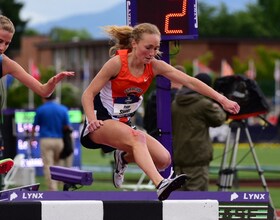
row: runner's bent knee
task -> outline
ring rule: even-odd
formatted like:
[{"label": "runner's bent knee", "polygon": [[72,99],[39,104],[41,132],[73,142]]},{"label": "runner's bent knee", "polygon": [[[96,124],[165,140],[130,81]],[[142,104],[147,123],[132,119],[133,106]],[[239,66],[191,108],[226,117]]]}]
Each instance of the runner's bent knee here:
[{"label": "runner's bent knee", "polygon": [[131,129],[128,136],[129,143],[128,144],[131,148],[131,149],[135,148],[140,147],[143,149],[145,148],[148,149],[147,146],[146,141],[146,137],[143,133],[143,132],[137,130]]},{"label": "runner's bent knee", "polygon": [[154,161],[157,168],[157,169],[162,170],[168,167],[171,163],[171,157],[169,153],[167,152],[163,153],[160,156],[160,160],[158,160]]}]

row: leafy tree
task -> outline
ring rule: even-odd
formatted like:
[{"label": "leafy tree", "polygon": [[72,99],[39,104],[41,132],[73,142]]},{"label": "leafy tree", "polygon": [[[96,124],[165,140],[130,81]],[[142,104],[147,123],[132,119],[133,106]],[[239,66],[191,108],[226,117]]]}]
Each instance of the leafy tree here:
[{"label": "leafy tree", "polygon": [[245,11],[241,11],[229,12],[226,5],[223,3],[218,7],[210,6],[203,2],[199,3],[198,11],[199,27],[199,35],[202,37],[217,37],[244,38],[258,38],[262,37],[271,38],[280,37],[280,25],[279,20],[280,0],[260,0],[255,4],[248,4]]},{"label": "leafy tree", "polygon": [[[255,63],[257,75],[256,79],[260,87],[266,96],[270,96],[268,97],[274,96],[274,90],[275,92],[274,84],[275,86],[274,80],[274,76],[275,60],[280,59],[280,52],[275,50],[265,48],[264,46],[260,46],[255,49],[256,50],[257,58]],[[236,73],[243,74],[248,68],[249,59],[245,61],[241,60],[237,57],[235,57],[234,60],[233,66]]]},{"label": "leafy tree", "polygon": [[[10,108],[27,108],[28,100],[28,88],[18,81],[16,79],[15,81],[12,85],[7,92],[7,107]],[[65,83],[67,82],[62,82],[61,87],[61,103],[65,105],[70,108],[71,107],[79,107],[81,106],[80,101],[80,96],[81,96],[79,88],[75,87],[73,84]],[[40,68],[40,72],[41,80],[39,80],[43,83],[47,82],[55,73],[54,69],[52,68]],[[40,106],[38,105],[42,104],[42,100],[40,96],[36,94],[34,94],[34,103],[35,107]]]},{"label": "leafy tree", "polygon": [[91,39],[91,36],[89,32],[84,29],[79,30],[75,30],[62,28],[53,28],[50,32],[49,34],[52,41],[59,42],[63,42],[79,40],[86,40]]},{"label": "leafy tree", "polygon": [[260,38],[267,37],[267,38],[271,36],[270,32],[268,32],[263,24],[263,20],[262,16],[259,16],[260,12],[260,11],[259,7],[253,6],[249,6],[248,8],[248,12],[244,12],[240,11],[241,12],[236,12],[233,16],[234,21],[235,25],[235,29],[232,30],[235,32],[233,36],[235,37],[242,38]]},{"label": "leafy tree", "polygon": [[280,35],[280,26],[279,19],[280,1],[278,0],[258,0],[258,5],[261,11],[261,15],[263,19],[262,22],[263,26],[266,27],[267,31],[269,31],[273,37],[279,37]]},{"label": "leafy tree", "polygon": [[81,97],[80,88],[74,86],[73,84],[69,83],[62,83],[62,87],[61,102],[63,104],[70,108],[71,107],[75,108],[80,107],[81,107]]},{"label": "leafy tree", "polygon": [[[218,8],[203,3],[199,3],[199,17],[198,15],[199,23],[199,33],[200,37],[215,38],[219,37],[226,38],[279,38],[280,34],[280,24],[279,20],[280,2],[279,0],[258,0],[256,4],[249,4],[246,6],[246,10],[229,13],[225,5],[221,4]],[[257,59],[254,60],[257,72],[257,81],[266,96],[274,96],[274,79],[273,75],[274,71],[275,60],[280,58],[280,52],[271,50],[264,47],[256,47]],[[248,68],[249,60],[241,60],[237,57],[233,57],[233,67],[236,73],[243,74]]]},{"label": "leafy tree", "polygon": [[37,36],[41,34],[36,30],[31,28],[30,28],[29,28],[25,30],[24,35],[27,36]]},{"label": "leafy tree", "polygon": [[25,29],[27,22],[28,21],[21,20],[20,16],[20,10],[22,9],[23,5],[23,3],[15,2],[15,0],[0,0],[0,14],[7,16],[13,23],[15,27],[15,34],[13,38],[12,44],[9,46],[9,50],[6,52],[8,52],[15,49],[19,49],[20,47],[20,40],[23,33]]}]

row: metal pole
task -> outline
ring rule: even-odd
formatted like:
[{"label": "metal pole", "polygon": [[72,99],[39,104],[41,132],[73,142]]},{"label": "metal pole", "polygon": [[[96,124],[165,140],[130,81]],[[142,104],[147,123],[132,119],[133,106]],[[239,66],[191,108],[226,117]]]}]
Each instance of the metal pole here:
[{"label": "metal pole", "polygon": [[[166,79],[165,77],[159,76],[156,79],[157,88],[156,92],[157,110],[157,126],[159,130],[159,134],[158,139],[170,153],[172,158],[173,157],[172,144],[172,132],[171,111],[171,107],[170,80]],[[163,60],[168,63],[169,63],[169,42],[164,40],[161,44],[161,50],[163,53],[162,60]],[[171,174],[172,176],[172,163],[170,166],[163,171],[161,171],[161,175],[165,178],[168,178]]]}]

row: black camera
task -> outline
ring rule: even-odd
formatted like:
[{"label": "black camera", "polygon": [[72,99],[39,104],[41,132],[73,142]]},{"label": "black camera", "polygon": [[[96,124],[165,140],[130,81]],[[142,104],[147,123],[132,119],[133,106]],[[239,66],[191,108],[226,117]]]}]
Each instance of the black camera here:
[{"label": "black camera", "polygon": [[229,99],[237,102],[240,106],[240,110],[238,114],[234,115],[229,114],[229,118],[237,120],[240,120],[256,116],[267,113],[269,110],[269,106],[263,93],[255,81],[248,78],[242,75],[230,75],[232,76],[227,76],[216,79],[213,88],[217,91],[225,96]]}]

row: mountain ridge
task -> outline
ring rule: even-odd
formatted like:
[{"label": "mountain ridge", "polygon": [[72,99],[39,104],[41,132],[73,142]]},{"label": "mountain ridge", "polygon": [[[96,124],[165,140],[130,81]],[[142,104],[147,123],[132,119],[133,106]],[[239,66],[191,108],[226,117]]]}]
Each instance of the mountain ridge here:
[{"label": "mountain ridge", "polygon": [[35,29],[37,31],[42,34],[47,34],[52,28],[56,27],[60,27],[70,29],[80,30],[85,29],[91,34],[94,39],[99,38],[104,38],[105,36],[101,28],[101,27],[114,24],[115,25],[126,25],[126,10],[123,4],[120,4],[107,10],[101,12],[93,13],[79,14],[52,21],[46,23],[42,23],[30,26],[29,28]]}]

